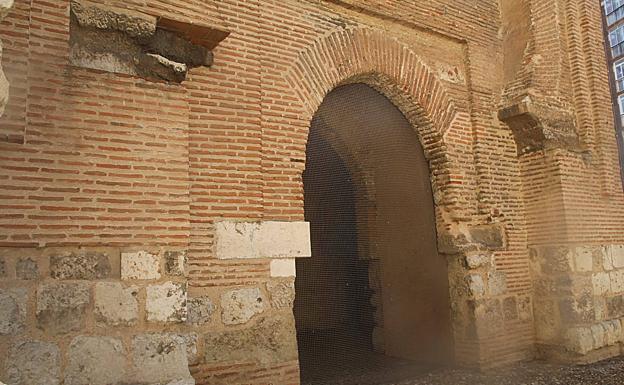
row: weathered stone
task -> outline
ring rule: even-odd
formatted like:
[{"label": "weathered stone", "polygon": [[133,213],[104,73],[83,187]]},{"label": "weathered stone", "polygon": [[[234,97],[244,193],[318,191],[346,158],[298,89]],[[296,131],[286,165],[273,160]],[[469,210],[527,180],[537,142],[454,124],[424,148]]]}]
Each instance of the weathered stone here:
[{"label": "weathered stone", "polygon": [[290,309],[293,307],[295,296],[295,291],[294,280],[291,279],[287,280],[272,280],[267,282],[266,287],[270,297],[270,302],[272,307],[277,309],[286,308]]},{"label": "weathered stone", "polygon": [[507,321],[515,320],[518,319],[519,314],[518,313],[518,309],[516,297],[508,297],[503,300],[503,311],[504,319]]},{"label": "weathered stone", "polygon": [[161,278],[159,256],[143,251],[136,252],[121,253],[121,278],[124,280],[153,280]]},{"label": "weathered stone", "polygon": [[491,263],[491,259],[492,259],[491,255],[484,253],[468,253],[465,257],[466,262],[466,266],[470,269],[476,269],[489,266]]},{"label": "weathered stone", "polygon": [[571,257],[571,253],[569,247],[560,247],[556,246],[554,247],[545,247],[540,249],[537,254],[537,257],[543,274],[550,275],[561,273],[570,273],[573,269]]},{"label": "weathered stone", "polygon": [[610,254],[614,268],[619,269],[624,268],[624,245],[610,245],[606,247],[606,253]]},{"label": "weathered stone", "polygon": [[174,82],[182,82],[186,78],[188,67],[186,64],[177,62],[158,54],[148,53],[139,57],[139,64],[137,67],[137,71],[140,77],[151,78]]},{"label": "weathered stone", "polygon": [[504,318],[501,305],[501,301],[497,299],[483,299],[475,301],[475,307],[474,311],[476,317],[483,326],[483,333],[493,334],[496,333],[496,330],[502,328]]},{"label": "weathered stone", "polygon": [[565,348],[569,351],[584,355],[593,350],[594,342],[592,334],[591,329],[587,327],[575,327],[567,330],[565,338]]},{"label": "weathered stone", "polygon": [[311,256],[309,222],[235,222],[223,221],[215,223],[215,239],[214,252],[216,257],[220,259],[261,258],[286,258],[307,257]]},{"label": "weathered stone", "polygon": [[518,306],[518,316],[521,321],[529,321],[533,319],[532,312],[533,312],[532,305],[531,296],[522,296],[518,298],[517,304]]},{"label": "weathered stone", "polygon": [[184,63],[192,67],[196,67],[204,65],[207,53],[207,48],[196,45],[176,34],[172,32],[161,29],[157,29],[154,35],[146,44],[146,51],[151,52],[156,52],[165,57],[173,61],[180,63]]},{"label": "weathered stone", "polygon": [[600,273],[596,273],[592,275],[592,279],[593,293],[594,295],[599,296],[604,295],[610,293],[611,289],[611,284],[610,277],[609,273],[601,272]]},{"label": "weathered stone", "polygon": [[565,297],[559,300],[559,311],[562,322],[568,324],[588,323],[594,321],[594,313],[592,297],[591,295],[582,295],[575,297]]},{"label": "weathered stone", "polygon": [[112,326],[128,326],[136,324],[138,317],[138,304],[137,297],[139,289],[135,286],[124,288],[121,283],[115,282],[100,282],[95,285],[94,293],[95,311],[96,322]]},{"label": "weathered stone", "polygon": [[624,292],[624,270],[615,270],[609,273],[610,281],[610,287],[612,292],[615,293],[620,293]]},{"label": "weathered stone", "polygon": [[22,341],[14,344],[9,351],[7,360],[5,364],[8,385],[56,385],[60,384],[60,353],[59,349],[55,344],[36,341]]},{"label": "weathered stone", "polygon": [[215,306],[213,302],[210,298],[206,296],[201,297],[189,298],[187,302],[188,313],[187,322],[194,325],[201,325],[206,324],[210,322],[215,309]]},{"label": "weathered stone", "polygon": [[612,254],[609,247],[608,246],[603,249],[602,256],[602,266],[605,271],[610,271],[614,269]]},{"label": "weathered stone", "polygon": [[[1,65],[2,61],[2,43],[0,40],[0,118],[3,114],[6,106],[8,102],[9,92],[9,84],[7,79],[4,73]],[[5,18],[13,6],[13,0],[0,0],[0,22]]]},{"label": "weathered stone", "polygon": [[71,11],[80,26],[104,30],[116,30],[137,38],[147,38],[153,36],[156,30],[156,18],[145,14],[124,9],[108,7],[100,4],[94,4],[80,0],[71,0]]},{"label": "weathered stone", "polygon": [[27,289],[23,288],[14,288],[16,289],[2,290],[0,288],[0,335],[14,335],[23,331],[25,327],[28,295]]},{"label": "weathered stone", "polygon": [[577,272],[591,272],[593,269],[593,252],[591,248],[583,247],[578,247],[573,251],[574,269]]},{"label": "weathered stone", "polygon": [[38,265],[36,261],[29,257],[22,257],[17,260],[16,265],[16,278],[24,280],[34,280],[39,279],[40,274],[39,273],[39,269]]},{"label": "weathered stone", "polygon": [[265,311],[267,307],[267,301],[263,294],[259,288],[244,288],[229,291],[221,295],[222,318],[223,322],[227,325],[243,324],[249,321],[256,315]]},{"label": "weathered stone", "polygon": [[466,281],[470,295],[474,298],[481,298],[485,293],[485,284],[483,278],[480,274],[471,274],[466,277]]},{"label": "weathered stone", "polygon": [[451,255],[460,253],[474,248],[474,246],[468,240],[464,234],[452,234],[448,231],[440,231],[438,238],[438,251],[443,254],[447,254]]},{"label": "weathered stone", "polygon": [[86,253],[80,254],[57,255],[50,258],[50,273],[52,278],[59,279],[84,280],[90,280],[106,278],[110,276],[111,272],[111,267],[109,259],[107,255],[103,253]]},{"label": "weathered stone", "polygon": [[187,316],[187,293],[185,284],[172,282],[166,282],[162,284],[152,285],[147,287],[146,311],[147,315],[147,320],[153,322],[182,322],[186,320]]},{"label": "weathered stone", "polygon": [[606,302],[607,309],[607,313],[609,318],[624,317],[624,295],[618,295],[613,297],[607,297]]},{"label": "weathered stone", "polygon": [[165,261],[165,270],[167,275],[174,276],[184,276],[186,269],[186,256],[184,252],[176,251],[168,251],[164,253]]},{"label": "weathered stone", "polygon": [[3,278],[7,276],[8,274],[6,261],[4,257],[0,257],[0,278]]},{"label": "weathered stone", "polygon": [[189,333],[187,334],[175,334],[171,336],[175,341],[186,347],[186,351],[187,357],[189,364],[193,364],[197,362],[198,358],[199,358],[197,348],[198,337],[197,333]]},{"label": "weathered stone", "polygon": [[507,291],[507,282],[506,273],[499,271],[492,271],[488,273],[488,291],[489,295],[493,296],[497,296],[503,294]]},{"label": "weathered stone", "polygon": [[132,358],[134,365],[133,371],[134,375],[133,381],[137,383],[165,383],[183,380],[192,380],[188,367],[187,348],[183,340],[180,336],[173,334],[159,334],[155,333],[136,336],[133,340],[132,345]]},{"label": "weathered stone", "polygon": [[85,323],[85,312],[90,300],[89,289],[87,283],[46,283],[39,286],[37,293],[36,318],[38,327],[52,334],[63,334],[82,329]]},{"label": "weathered stone", "polygon": [[271,277],[296,277],[296,267],[294,259],[275,259],[270,262],[270,273]]},{"label": "weathered stone", "polygon": [[283,312],[276,318],[261,318],[258,323],[246,329],[211,333],[205,334],[205,359],[207,363],[226,362],[255,362],[266,364],[289,361],[297,358],[297,347],[294,320],[291,312]]},{"label": "weathered stone", "polygon": [[489,225],[476,226],[469,229],[470,235],[472,241],[478,244],[487,249],[491,250],[500,249],[504,247],[505,243],[505,239],[504,230],[503,226],[496,224]]},{"label": "weathered stone", "polygon": [[69,347],[68,362],[65,372],[65,385],[101,385],[118,384],[122,382],[125,376],[126,357],[123,345],[121,341],[117,339],[109,337],[94,337],[80,336],[73,339]]}]

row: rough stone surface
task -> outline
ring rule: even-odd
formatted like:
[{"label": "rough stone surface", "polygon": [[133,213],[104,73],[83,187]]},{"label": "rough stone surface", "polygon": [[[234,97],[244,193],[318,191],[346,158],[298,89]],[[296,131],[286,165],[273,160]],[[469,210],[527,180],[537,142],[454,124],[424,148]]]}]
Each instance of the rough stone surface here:
[{"label": "rough stone surface", "polygon": [[573,256],[574,260],[575,271],[580,272],[591,272],[593,269],[593,251],[589,248],[577,248],[574,252]]},{"label": "rough stone surface", "polygon": [[222,221],[215,224],[215,243],[214,250],[216,258],[225,259],[254,258],[286,258],[307,257],[311,256],[311,251],[309,227],[309,222],[236,222]]},{"label": "rough stone surface", "polygon": [[506,321],[509,321],[518,319],[518,309],[516,297],[508,297],[503,300],[503,314]]},{"label": "rough stone surface", "polygon": [[62,334],[83,329],[85,322],[85,315],[86,309],[90,301],[90,296],[88,284],[84,283],[46,283],[39,286],[37,293],[36,318],[38,327],[52,334]]},{"label": "rough stone surface", "polygon": [[468,289],[473,298],[481,298],[485,293],[485,284],[483,278],[480,274],[469,274],[466,278]]},{"label": "rough stone surface", "polygon": [[87,280],[101,279],[109,277],[111,273],[111,267],[109,259],[107,255],[103,253],[86,253],[82,254],[57,255],[50,258],[50,273],[52,278],[58,279]]},{"label": "rough stone surface", "polygon": [[491,255],[484,253],[471,253],[466,256],[466,264],[469,269],[476,269],[489,266],[491,263],[491,259],[492,259]]},{"label": "rough stone surface", "polygon": [[136,252],[122,253],[121,256],[121,276],[123,280],[153,280],[161,278],[159,256],[143,251]]},{"label": "rough stone surface", "polygon": [[488,293],[492,296],[497,296],[503,294],[507,291],[507,278],[505,273],[498,271],[488,272]]},{"label": "rough stone surface", "polygon": [[198,337],[198,333],[190,333],[186,334],[176,334],[171,336],[176,342],[186,347],[187,358],[190,364],[196,363],[199,357],[197,347]]},{"label": "rough stone surface", "polygon": [[624,292],[624,270],[615,270],[609,273],[610,279],[610,287],[612,292],[615,293],[620,293]]},{"label": "rough stone surface", "polygon": [[94,292],[95,313],[96,321],[99,323],[112,326],[120,326],[118,325],[128,326],[136,324],[138,317],[138,303],[137,298],[139,289],[135,286],[124,288],[122,284],[117,282],[100,282],[95,285]]},{"label": "rough stone surface", "polygon": [[[3,114],[7,103],[8,103],[9,91],[9,84],[7,79],[3,71],[1,63],[2,63],[2,43],[0,40],[0,118]],[[13,0],[0,0],[0,22],[4,19],[11,9],[13,5]]]},{"label": "rough stone surface", "polygon": [[611,290],[611,283],[609,274],[604,272],[600,272],[592,275],[592,279],[593,293],[595,295],[603,295],[609,293]]},{"label": "rough stone surface", "polygon": [[36,341],[22,341],[16,343],[9,349],[7,361],[5,365],[8,385],[56,385],[60,384],[60,353],[59,349],[55,344]]},{"label": "rough stone surface", "polygon": [[4,257],[0,257],[0,278],[3,278],[7,276],[8,274],[7,270],[6,261]]},{"label": "rough stone surface", "polygon": [[156,333],[136,336],[133,340],[132,345],[132,357],[134,365],[133,372],[135,377],[135,381],[141,383],[153,383],[166,384],[173,381],[192,380],[188,367],[187,348],[182,337],[172,334],[160,334]]},{"label": "rough stone surface", "polygon": [[16,265],[16,278],[24,280],[34,280],[38,279],[40,275],[38,265],[36,261],[32,258],[28,257],[22,257],[17,260]]},{"label": "rough stone surface", "polygon": [[123,345],[121,340],[109,337],[92,337],[80,336],[73,339],[69,347],[68,360],[68,364],[65,370],[65,385],[102,385],[117,384],[121,383],[125,375],[126,357]]},{"label": "rough stone surface", "polygon": [[15,288],[17,289],[4,290],[0,290],[0,335],[13,335],[24,331],[27,311],[27,304],[28,294],[27,289],[21,288]]},{"label": "rough stone surface", "polygon": [[145,14],[124,9],[111,8],[101,5],[97,5],[78,0],[71,0],[71,13],[82,27],[87,27],[106,30],[116,30],[127,34],[133,37],[145,38],[154,35],[156,28],[156,18]]},{"label": "rough stone surface", "polygon": [[296,277],[296,267],[294,259],[275,259],[270,262],[270,273],[271,277]]},{"label": "rough stone surface", "polygon": [[222,321],[227,325],[244,324],[250,320],[256,315],[265,311],[267,307],[267,301],[259,288],[244,288],[229,291],[221,295]]},{"label": "rough stone surface", "polygon": [[613,265],[613,267],[617,269],[624,268],[624,245],[611,245],[607,247],[605,252],[610,255]]},{"label": "rough stone surface", "polygon": [[209,333],[205,335],[205,359],[207,363],[220,362],[246,362],[253,361],[264,364],[289,361],[297,358],[297,347],[294,320],[291,312],[285,312],[274,318],[262,318],[254,325],[246,329],[231,331]]},{"label": "rough stone surface", "polygon": [[167,275],[174,276],[184,276],[186,269],[186,256],[184,252],[176,251],[168,251],[164,253],[165,261],[165,270]]},{"label": "rough stone surface", "polygon": [[495,225],[488,225],[476,226],[470,229],[470,234],[472,241],[478,244],[487,249],[495,250],[503,248],[505,244],[505,239],[504,230],[502,226],[494,224]]},{"label": "rough stone surface", "polygon": [[295,296],[295,291],[294,280],[272,280],[266,283],[266,287],[270,297],[270,302],[272,307],[278,309],[285,308],[289,309],[293,307]]},{"label": "rough stone surface", "polygon": [[189,298],[187,302],[188,315],[187,316],[187,322],[194,325],[201,325],[206,324],[210,322],[215,309],[215,306],[213,302],[210,297],[205,296],[200,297]]},{"label": "rough stone surface", "polygon": [[147,287],[147,293],[146,306],[147,320],[153,322],[182,322],[186,320],[187,316],[187,293],[185,284],[172,282],[167,282],[162,284],[152,285]]}]

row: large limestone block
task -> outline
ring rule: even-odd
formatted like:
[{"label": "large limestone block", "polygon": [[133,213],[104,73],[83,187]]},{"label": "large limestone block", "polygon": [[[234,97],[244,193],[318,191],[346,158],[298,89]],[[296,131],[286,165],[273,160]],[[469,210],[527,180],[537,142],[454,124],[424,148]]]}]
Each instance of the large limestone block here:
[{"label": "large limestone block", "polygon": [[136,324],[138,317],[138,303],[137,299],[138,293],[138,288],[134,286],[125,289],[120,282],[102,282],[96,284],[94,291],[95,313],[97,322],[101,324],[113,326],[128,326]]},{"label": "large limestone block", "polygon": [[166,283],[148,286],[147,291],[146,308],[147,320],[151,322],[182,322],[186,320],[187,316],[187,292],[185,284],[172,282],[164,282]]},{"label": "large limestone block", "polygon": [[[0,118],[3,114],[8,101],[9,93],[9,84],[3,72],[1,63],[2,61],[2,44],[0,41]],[[0,22],[4,19],[9,12],[13,5],[13,0],[0,0]]]},{"label": "large limestone block", "polygon": [[59,279],[84,280],[92,280],[106,278],[110,276],[112,268],[107,254],[101,253],[88,253],[76,254],[72,253],[70,254],[50,256],[50,274],[52,278]]},{"label": "large limestone block", "polygon": [[97,337],[77,336],[70,345],[68,356],[68,365],[65,371],[65,385],[105,385],[121,383],[124,378],[125,374],[126,357],[122,342],[117,339],[109,337]]},{"label": "large limestone block", "polygon": [[85,316],[86,309],[90,301],[90,295],[89,288],[87,283],[55,283],[41,284],[37,291],[37,301],[36,310],[37,326],[41,329],[53,334],[63,334],[79,330],[84,327],[86,315]]},{"label": "large limestone block", "polygon": [[60,354],[59,349],[55,344],[36,341],[22,341],[16,343],[10,348],[5,366],[7,385],[56,385],[60,384]]},{"label": "large limestone block", "polygon": [[243,324],[249,321],[256,315],[265,311],[268,306],[267,301],[263,294],[259,288],[242,288],[228,291],[221,296],[222,318],[224,324],[229,325]]},{"label": "large limestone block", "polygon": [[136,336],[133,340],[132,345],[132,361],[134,365],[132,377],[136,383],[159,384],[179,383],[184,384],[194,384],[188,366],[187,347],[185,343],[185,339],[175,334],[155,333]]},{"label": "large limestone block", "polygon": [[27,310],[27,290],[23,288],[16,288],[18,289],[4,290],[0,290],[0,335],[14,335],[24,330]]},{"label": "large limestone block", "polygon": [[286,258],[307,257],[311,256],[309,222],[239,222],[223,221],[215,223],[215,237],[214,252],[216,257],[220,259],[263,258]]},{"label": "large limestone block", "polygon": [[161,278],[160,265],[160,260],[158,256],[144,251],[139,251],[137,252],[129,252],[121,254],[121,276],[122,280],[156,280]]},{"label": "large limestone block", "polygon": [[206,324],[210,322],[215,309],[215,306],[211,298],[206,296],[200,296],[202,297],[189,298],[187,302],[187,308],[188,312],[187,321],[189,324],[198,325],[202,325]]}]

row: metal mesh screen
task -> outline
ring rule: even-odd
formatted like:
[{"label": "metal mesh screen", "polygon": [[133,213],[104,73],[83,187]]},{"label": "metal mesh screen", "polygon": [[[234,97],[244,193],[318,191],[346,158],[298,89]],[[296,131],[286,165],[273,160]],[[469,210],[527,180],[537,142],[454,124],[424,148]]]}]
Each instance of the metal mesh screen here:
[{"label": "metal mesh screen", "polygon": [[380,384],[401,379],[418,370],[423,362],[438,363],[449,359],[451,348],[446,263],[437,253],[436,247],[434,211],[427,164],[417,137],[411,125],[391,102],[372,88],[360,83],[337,88],[327,96],[313,119],[309,136],[304,184],[305,215],[311,226],[312,258],[297,260],[295,315],[297,326],[302,384]]}]

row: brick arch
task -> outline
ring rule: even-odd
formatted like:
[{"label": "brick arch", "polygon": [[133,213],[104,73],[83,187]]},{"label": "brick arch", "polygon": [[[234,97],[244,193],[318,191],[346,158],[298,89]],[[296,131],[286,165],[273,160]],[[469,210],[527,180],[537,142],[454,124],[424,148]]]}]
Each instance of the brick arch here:
[{"label": "brick arch", "polygon": [[[465,127],[468,117],[459,118],[459,113],[444,86],[437,77],[410,47],[386,33],[367,28],[338,30],[317,40],[300,53],[285,75],[285,79],[295,93],[303,109],[302,121],[310,122],[326,95],[337,86],[353,83],[365,83],[382,93],[396,105],[416,130],[432,172],[432,186],[439,199],[436,204],[449,206],[463,204],[462,210],[472,211],[465,205],[473,199],[455,199],[461,194],[456,186],[467,185],[465,178],[473,173],[466,170],[466,162],[460,159],[465,158],[456,147],[447,145],[446,134],[460,119]],[[458,151],[456,156],[450,151]]]}]

